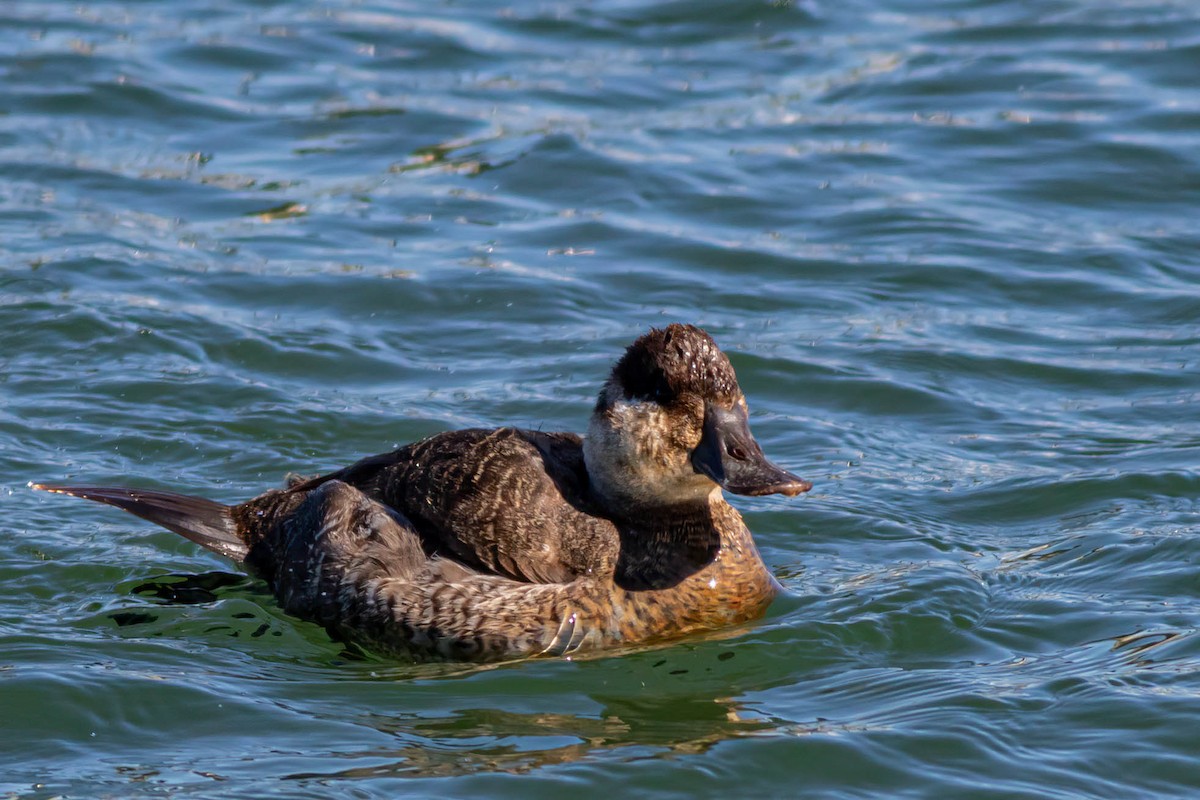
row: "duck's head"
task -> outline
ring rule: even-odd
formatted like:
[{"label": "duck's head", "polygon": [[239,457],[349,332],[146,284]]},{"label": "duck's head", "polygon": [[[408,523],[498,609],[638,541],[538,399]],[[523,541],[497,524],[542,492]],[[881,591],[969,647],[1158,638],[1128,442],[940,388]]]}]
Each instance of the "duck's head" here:
[{"label": "duck's head", "polygon": [[672,324],[663,329],[652,329],[629,346],[600,392],[584,445],[584,457],[596,491],[613,510],[661,507],[702,500],[720,489],[743,495],[782,494],[792,496],[810,490],[810,483],[768,461],[749,429],[747,404],[728,358],[705,331],[692,325]]}]

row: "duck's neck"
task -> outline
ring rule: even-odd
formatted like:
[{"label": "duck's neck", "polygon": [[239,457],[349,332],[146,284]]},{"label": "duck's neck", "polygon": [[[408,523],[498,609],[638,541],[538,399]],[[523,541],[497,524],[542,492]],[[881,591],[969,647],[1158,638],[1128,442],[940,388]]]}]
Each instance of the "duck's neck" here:
[{"label": "duck's neck", "polygon": [[632,590],[669,588],[704,569],[718,559],[725,548],[741,550],[748,544],[752,548],[749,534],[736,511],[728,505],[718,491],[705,500],[662,507],[641,507],[634,510],[623,510],[612,515],[620,533],[621,547],[615,574],[618,585]]}]

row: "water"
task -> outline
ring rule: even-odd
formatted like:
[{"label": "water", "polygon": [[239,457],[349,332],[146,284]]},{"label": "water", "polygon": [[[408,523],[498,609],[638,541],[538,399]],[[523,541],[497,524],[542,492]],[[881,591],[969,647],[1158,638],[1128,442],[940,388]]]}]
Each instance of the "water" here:
[{"label": "water", "polygon": [[[1194,796],[1200,786],[1194,731],[1200,710],[1199,545],[1200,241],[1200,9],[1187,0],[512,3],[247,0],[83,3],[42,0],[0,6],[0,583],[0,797],[554,797],[610,794],[953,798]],[[290,618],[228,561],[111,509],[28,491],[28,479],[133,483],[239,501],[297,472],[321,471],[445,428],[506,423],[581,431],[602,378],[621,348],[649,326],[676,319],[703,324],[732,353],[766,452],[818,485],[806,498],[737,499],[769,563],[790,591],[760,623],[719,636],[577,662],[546,660],[483,669],[356,659],[316,627]]]}]

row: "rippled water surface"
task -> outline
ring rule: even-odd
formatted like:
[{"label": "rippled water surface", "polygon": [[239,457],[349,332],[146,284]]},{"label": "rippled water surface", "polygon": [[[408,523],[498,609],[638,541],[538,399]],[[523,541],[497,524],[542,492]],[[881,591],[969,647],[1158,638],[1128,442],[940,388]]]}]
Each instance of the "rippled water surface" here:
[{"label": "rippled water surface", "polygon": [[[1200,7],[1189,0],[1022,0],[540,3],[239,0],[0,3],[0,714],[0,797],[558,797],[572,795],[979,798],[1196,796],[1200,707],[1200,418]],[[27,480],[81,480],[183,489],[228,502],[445,428],[507,424],[582,431],[599,385],[621,348],[649,326],[678,319],[705,325],[732,355],[766,451],[817,484],[805,498],[737,499],[768,562],[790,591],[761,622],[725,635],[583,661],[528,661],[491,668],[410,665],[355,657],[317,627],[291,618],[230,562],[115,510],[28,491]]]}]

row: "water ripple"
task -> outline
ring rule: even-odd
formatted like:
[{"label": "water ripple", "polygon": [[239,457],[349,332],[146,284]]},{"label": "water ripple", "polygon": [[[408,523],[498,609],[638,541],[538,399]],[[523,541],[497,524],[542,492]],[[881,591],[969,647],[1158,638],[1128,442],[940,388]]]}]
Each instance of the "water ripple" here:
[{"label": "water ripple", "polygon": [[[0,537],[0,701],[9,720],[0,792],[15,796],[330,796],[599,794],[616,781],[653,795],[1040,797],[1186,796],[1200,781],[1191,745],[1197,708],[1196,545],[1200,306],[1195,259],[1200,106],[1193,93],[1200,15],[1186,2],[676,2],[603,5],[369,2],[68,3],[5,3],[0,45],[0,491],[8,520]],[[817,484],[799,501],[738,500],[766,558],[790,590],[760,623],[686,642],[572,662],[529,662],[492,667],[405,665],[364,656],[280,612],[260,584],[175,536],[107,512],[29,494],[26,480],[80,478],[195,490],[230,502],[279,483],[285,472],[322,470],[448,427],[503,424],[581,430],[610,361],[639,330],[674,318],[705,324],[732,354],[764,449]]]}]

